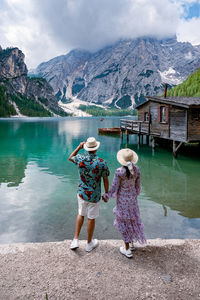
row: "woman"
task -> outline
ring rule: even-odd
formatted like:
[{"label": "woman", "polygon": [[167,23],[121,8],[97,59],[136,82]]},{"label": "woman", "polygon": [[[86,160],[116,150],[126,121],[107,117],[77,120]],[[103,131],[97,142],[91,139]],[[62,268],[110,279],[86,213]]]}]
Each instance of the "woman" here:
[{"label": "woman", "polygon": [[103,196],[104,201],[108,201],[109,198],[116,198],[116,205],[113,210],[115,216],[114,225],[120,232],[122,236],[124,243],[124,247],[120,247],[120,252],[127,257],[130,258],[133,256],[129,244],[135,242],[146,243],[145,236],[143,230],[143,225],[141,221],[137,198],[139,194],[141,189],[140,178],[140,172],[138,166],[134,165],[138,162],[138,157],[136,153],[130,149],[126,148],[121,150],[117,153],[117,160],[123,166],[116,170],[112,185],[108,193],[105,193]]}]

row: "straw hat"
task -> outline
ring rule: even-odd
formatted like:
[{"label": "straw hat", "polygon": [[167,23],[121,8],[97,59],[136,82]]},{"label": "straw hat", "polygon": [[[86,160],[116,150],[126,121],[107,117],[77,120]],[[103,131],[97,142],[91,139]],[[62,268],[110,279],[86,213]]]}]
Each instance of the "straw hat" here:
[{"label": "straw hat", "polygon": [[96,141],[97,140],[93,137],[89,137],[84,145],[84,149],[87,151],[94,151],[98,149],[100,145],[100,142]]},{"label": "straw hat", "polygon": [[136,164],[138,160],[138,155],[132,150],[128,148],[124,148],[126,149],[120,149],[122,150],[118,151],[117,155],[117,159],[120,164],[124,166],[127,166],[127,163],[132,162],[134,164]]}]

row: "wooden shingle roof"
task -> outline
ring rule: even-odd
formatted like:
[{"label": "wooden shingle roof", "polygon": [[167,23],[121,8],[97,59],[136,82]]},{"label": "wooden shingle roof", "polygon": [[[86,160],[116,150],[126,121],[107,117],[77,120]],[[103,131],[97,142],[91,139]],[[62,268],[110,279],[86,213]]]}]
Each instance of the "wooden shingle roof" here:
[{"label": "wooden shingle roof", "polygon": [[144,102],[136,107],[137,109],[150,101],[157,102],[170,105],[184,107],[184,108],[188,108],[192,106],[200,106],[200,98],[190,97],[167,97],[165,98],[161,96],[146,96],[147,101],[145,102]]}]

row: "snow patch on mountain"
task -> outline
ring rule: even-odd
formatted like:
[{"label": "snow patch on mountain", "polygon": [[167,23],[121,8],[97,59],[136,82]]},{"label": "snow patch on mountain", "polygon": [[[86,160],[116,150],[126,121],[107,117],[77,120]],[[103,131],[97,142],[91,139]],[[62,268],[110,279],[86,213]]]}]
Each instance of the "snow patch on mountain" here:
[{"label": "snow patch on mountain", "polygon": [[189,52],[185,54],[185,58],[188,60],[191,60],[193,57],[191,51],[189,51]]},{"label": "snow patch on mountain", "polygon": [[183,82],[184,78],[180,76],[180,73],[176,71],[171,67],[168,68],[170,69],[163,71],[164,72],[159,71],[162,81],[169,84],[174,85],[175,85],[179,84]]},{"label": "snow patch on mountain", "polygon": [[79,108],[80,105],[89,106],[94,106],[102,108],[104,108],[106,107],[102,105],[98,105],[91,102],[86,102],[79,99],[75,97],[72,97],[72,101],[69,103],[64,103],[61,101],[58,102],[58,104],[64,111],[73,115],[73,116],[84,117],[93,116],[85,112],[80,109]]},{"label": "snow patch on mountain", "polygon": [[62,103],[62,101],[59,101],[58,104],[65,112],[74,115],[72,116],[85,117],[90,116],[92,115],[88,114],[85,112],[79,109],[79,107],[82,103],[83,105],[87,104],[83,101],[75,100],[77,101],[72,101],[71,103],[67,103],[67,104]]}]

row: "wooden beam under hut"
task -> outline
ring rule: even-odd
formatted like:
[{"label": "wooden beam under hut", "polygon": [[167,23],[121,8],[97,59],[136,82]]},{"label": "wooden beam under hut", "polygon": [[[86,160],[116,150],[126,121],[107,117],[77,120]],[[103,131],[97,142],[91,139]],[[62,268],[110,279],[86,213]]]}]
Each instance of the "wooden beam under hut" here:
[{"label": "wooden beam under hut", "polygon": [[129,132],[130,131],[126,130],[126,137],[127,143],[129,140]]},{"label": "wooden beam under hut", "polygon": [[173,141],[173,154],[175,158],[177,158],[178,152],[179,148],[180,150],[181,145],[183,145],[183,142],[179,142]]}]

